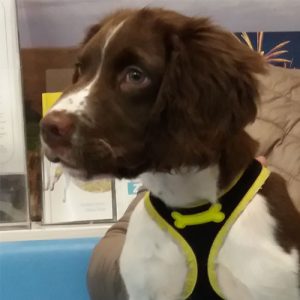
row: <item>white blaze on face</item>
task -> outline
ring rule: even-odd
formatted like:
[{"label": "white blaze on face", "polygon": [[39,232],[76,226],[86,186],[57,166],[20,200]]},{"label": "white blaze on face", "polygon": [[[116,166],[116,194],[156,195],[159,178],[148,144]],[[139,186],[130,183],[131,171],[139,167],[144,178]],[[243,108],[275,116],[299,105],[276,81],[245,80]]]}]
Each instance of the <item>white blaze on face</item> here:
[{"label": "white blaze on face", "polygon": [[62,97],[58,103],[53,106],[49,112],[54,111],[63,111],[74,114],[80,115],[84,112],[86,105],[86,100],[92,90],[94,85],[97,81],[101,75],[102,68],[105,57],[105,53],[108,46],[112,39],[124,24],[125,20],[116,26],[111,29],[108,33],[103,47],[101,53],[101,62],[98,70],[96,74],[93,79],[84,86],[77,90]]}]

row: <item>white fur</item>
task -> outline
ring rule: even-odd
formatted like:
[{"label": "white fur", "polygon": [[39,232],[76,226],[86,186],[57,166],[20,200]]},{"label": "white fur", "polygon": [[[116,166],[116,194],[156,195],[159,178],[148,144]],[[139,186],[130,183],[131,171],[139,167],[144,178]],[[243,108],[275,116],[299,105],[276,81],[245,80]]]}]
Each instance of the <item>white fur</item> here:
[{"label": "white fur", "polygon": [[143,202],[140,202],[132,214],[128,229],[126,240],[120,259],[120,270],[130,296],[129,300],[169,300],[178,299],[178,295],[180,295],[182,290],[187,272],[187,268],[185,258],[182,254],[180,248],[173,241],[167,233],[161,230],[158,226],[149,216],[145,209]]},{"label": "white fur", "polygon": [[[261,195],[257,194],[241,216],[235,223],[229,233],[217,259],[218,269],[218,274],[221,287],[228,299],[248,299],[271,300],[300,300],[299,287],[299,260],[297,252],[295,249],[287,253],[280,247],[275,238],[276,220],[270,215],[265,199]],[[240,298],[235,297],[235,291],[234,287],[239,287],[246,295]],[[225,277],[223,269],[228,270]]]},{"label": "white fur", "polygon": [[172,207],[189,207],[201,204],[198,200],[205,202],[215,202],[217,198],[217,182],[219,171],[217,165],[200,171],[195,168],[183,170],[179,173],[145,173],[140,176],[143,183],[146,187],[150,188],[151,192],[162,199],[163,199],[166,204]]},{"label": "white fur", "polygon": [[124,20],[110,30],[107,34],[105,42],[103,47],[101,51],[101,62],[98,70],[96,74],[93,79],[84,86],[77,90],[69,94],[68,93],[64,96],[51,108],[49,112],[54,111],[64,111],[78,115],[81,115],[85,111],[87,103],[86,102],[87,97],[90,95],[91,91],[101,75],[102,68],[105,57],[106,51],[109,44],[123,25],[125,21]]},{"label": "white fur", "polygon": [[[278,244],[275,238],[276,221],[269,213],[265,199],[260,195],[256,195],[252,201],[234,224],[230,231],[216,260],[217,274],[220,285],[226,300],[300,300],[298,283],[299,259],[296,250],[286,253]],[[126,240],[120,260],[120,268],[129,296],[129,300],[180,300],[187,269],[184,256],[180,249],[170,235],[160,229],[147,213],[142,201],[133,213],[129,225]],[[155,194],[175,205],[182,201],[187,204],[195,203],[195,198],[198,194],[200,200],[205,196],[211,200],[216,192],[217,172],[211,169],[182,175],[158,174],[144,174],[142,178],[147,187]],[[213,182],[214,186],[204,178],[204,173]]]}]

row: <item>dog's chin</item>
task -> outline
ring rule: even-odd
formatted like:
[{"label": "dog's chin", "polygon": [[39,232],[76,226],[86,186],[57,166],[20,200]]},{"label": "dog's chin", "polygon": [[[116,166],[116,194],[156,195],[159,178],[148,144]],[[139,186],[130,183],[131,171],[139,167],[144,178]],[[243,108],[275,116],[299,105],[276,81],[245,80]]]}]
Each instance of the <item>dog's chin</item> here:
[{"label": "dog's chin", "polygon": [[50,162],[55,163],[59,163],[62,167],[64,171],[64,173],[73,178],[82,181],[89,181],[102,179],[112,177],[110,176],[102,173],[98,174],[92,174],[83,168],[80,168],[75,162],[75,161],[69,159],[68,161],[64,159],[63,158],[53,154],[53,152],[46,148],[45,150],[44,148],[44,153],[46,157]]},{"label": "dog's chin", "polygon": [[42,151],[45,156],[50,162],[54,163],[58,163],[60,162],[60,158],[56,155],[45,145],[43,145]]},{"label": "dog's chin", "polygon": [[96,174],[92,174],[87,171],[87,170],[76,168],[72,168],[66,165],[63,164],[65,163],[61,163],[62,166],[66,173],[71,177],[75,179],[77,179],[81,181],[91,181],[105,179],[111,179],[112,177],[111,175],[102,173]]},{"label": "dog's chin", "polygon": [[48,160],[54,163],[59,163],[63,168],[66,174],[75,179],[82,181],[90,181],[111,178],[125,179],[130,179],[135,178],[145,171],[140,162],[138,162],[127,164],[119,164],[117,163],[109,157],[92,157],[93,164],[90,163],[91,155],[85,155],[85,157],[89,157],[89,161],[83,161],[77,157],[76,159],[71,151],[67,151],[59,153],[51,151],[52,150],[46,147],[45,146],[44,153]]},{"label": "dog's chin", "polygon": [[61,164],[63,168],[65,173],[69,176],[75,179],[77,179],[81,181],[88,181],[88,177],[86,172],[83,170],[71,168],[66,166],[62,163]]}]

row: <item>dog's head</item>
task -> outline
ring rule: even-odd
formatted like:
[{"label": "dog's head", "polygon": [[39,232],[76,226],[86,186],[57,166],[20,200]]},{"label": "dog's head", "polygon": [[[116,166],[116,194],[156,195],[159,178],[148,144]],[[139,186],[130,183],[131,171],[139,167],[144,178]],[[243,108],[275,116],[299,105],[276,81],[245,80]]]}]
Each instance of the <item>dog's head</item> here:
[{"label": "dog's head", "polygon": [[101,175],[111,175],[119,177],[133,177],[145,171],[168,171],[185,166],[197,166],[201,167],[218,162],[225,143],[242,130],[256,115],[256,100],[258,96],[258,87],[254,74],[264,72],[263,58],[240,43],[234,35],[211,23],[208,19],[187,17],[174,12],[159,9],[121,10],[108,17],[99,24],[92,27],[84,41],[79,54],[73,84],[63,94],[58,102],[41,122],[42,136],[46,153],[51,160],[60,162],[72,170],[76,170],[80,176],[89,177]]}]

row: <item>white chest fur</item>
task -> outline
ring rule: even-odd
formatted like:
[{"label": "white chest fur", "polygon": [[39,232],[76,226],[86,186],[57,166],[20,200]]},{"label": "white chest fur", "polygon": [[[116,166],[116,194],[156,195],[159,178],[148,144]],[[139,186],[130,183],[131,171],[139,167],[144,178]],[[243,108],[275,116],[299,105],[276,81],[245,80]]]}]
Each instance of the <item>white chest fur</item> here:
[{"label": "white chest fur", "polygon": [[[219,284],[226,300],[300,300],[298,283],[299,259],[296,251],[287,254],[277,243],[274,234],[276,222],[269,213],[265,199],[257,194],[232,227],[222,247],[216,260],[216,267]],[[120,268],[129,296],[129,300],[180,300],[186,276],[188,271],[184,254],[169,234],[165,232],[151,219],[146,210],[142,201],[132,214],[124,247],[120,260]]]}]

